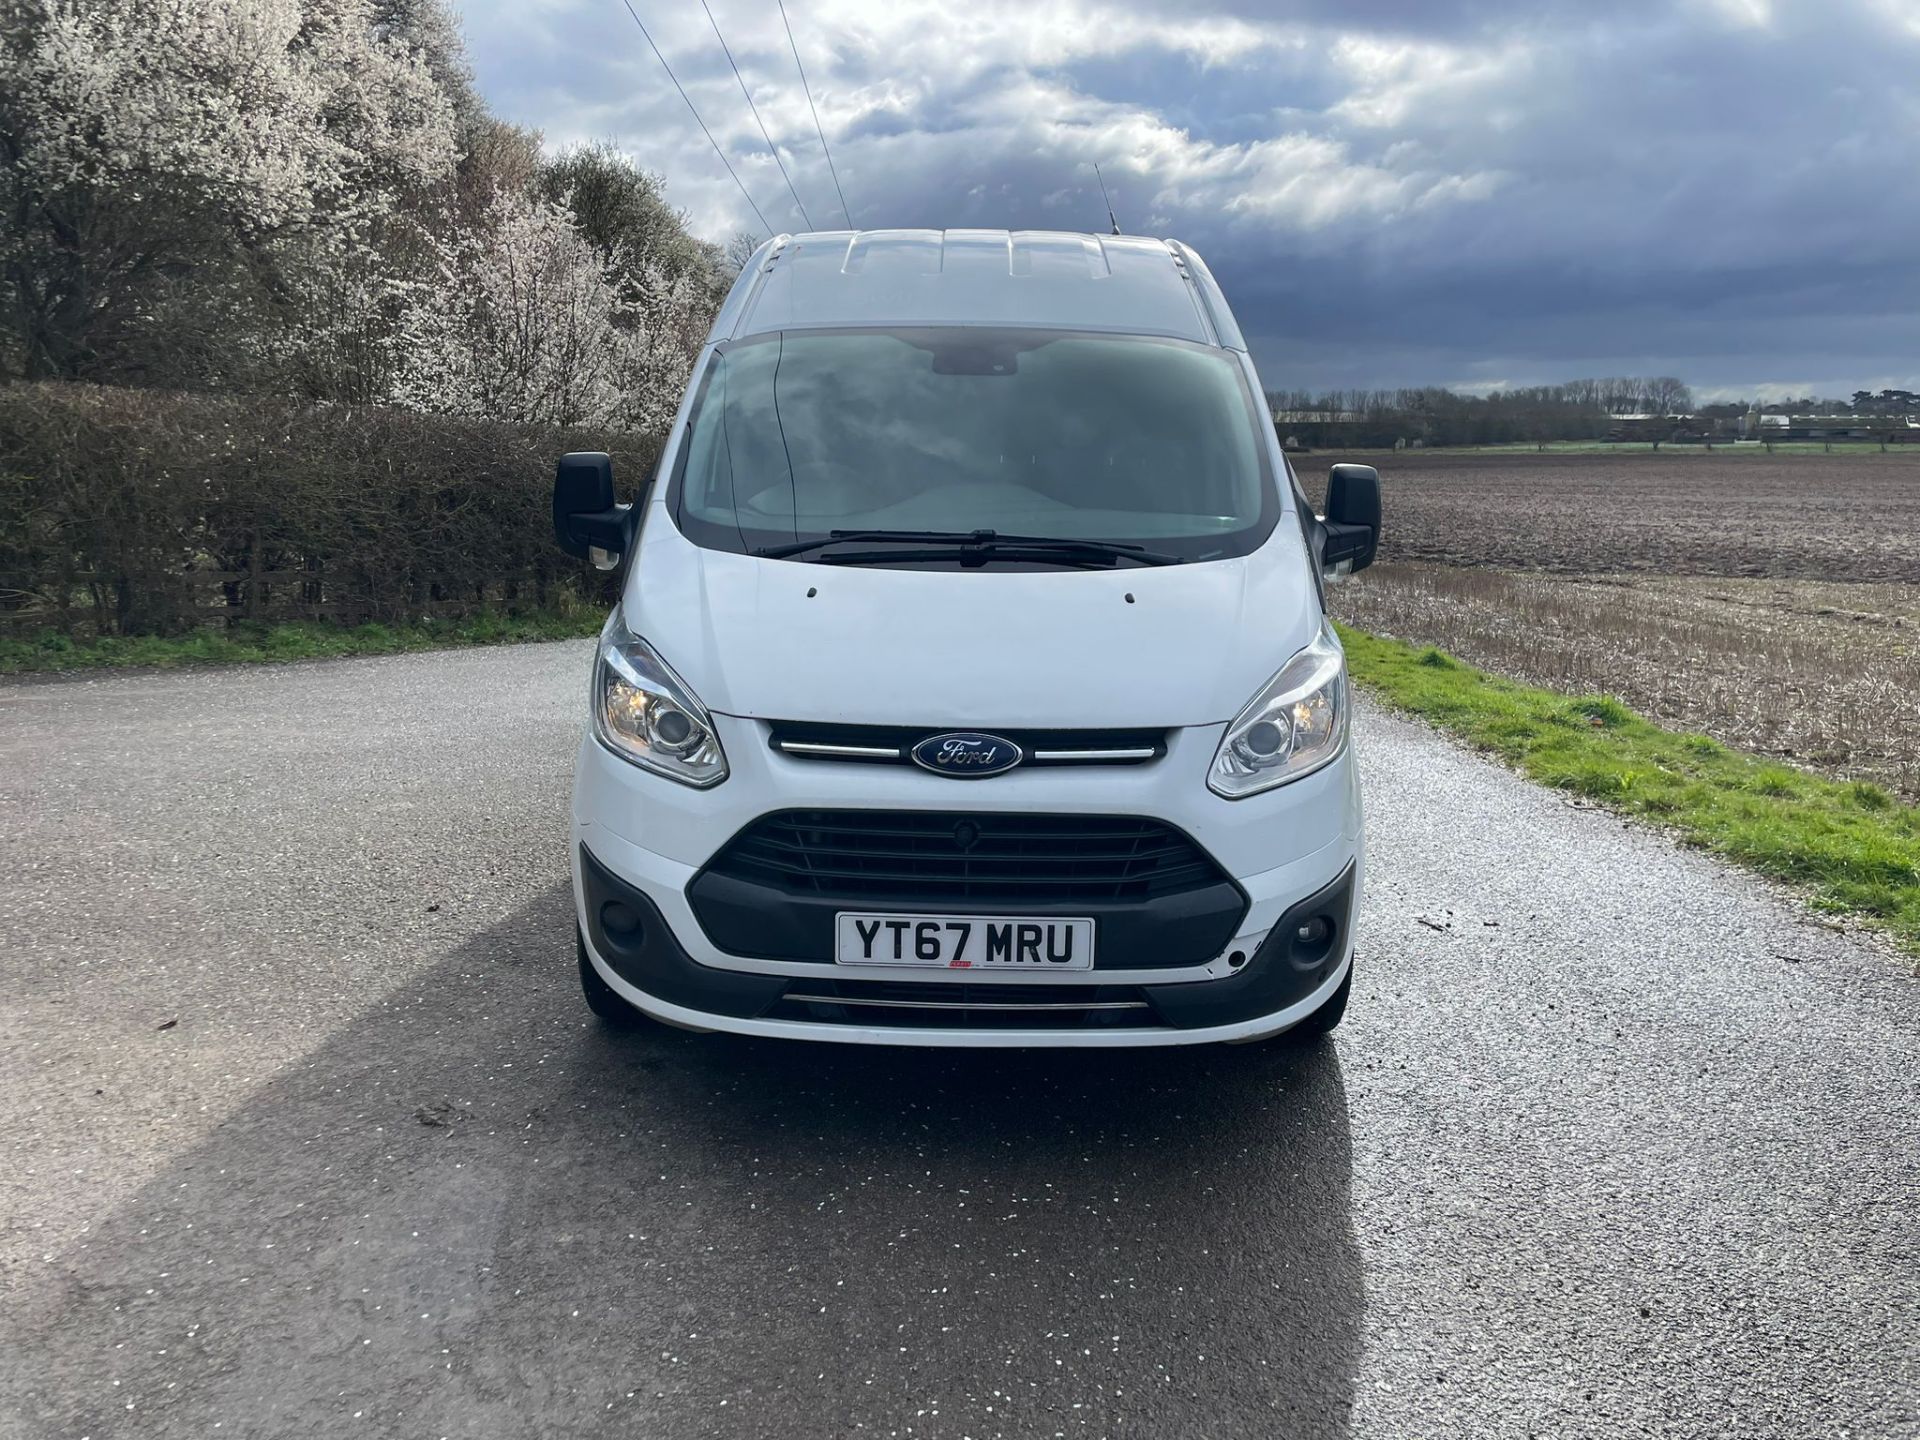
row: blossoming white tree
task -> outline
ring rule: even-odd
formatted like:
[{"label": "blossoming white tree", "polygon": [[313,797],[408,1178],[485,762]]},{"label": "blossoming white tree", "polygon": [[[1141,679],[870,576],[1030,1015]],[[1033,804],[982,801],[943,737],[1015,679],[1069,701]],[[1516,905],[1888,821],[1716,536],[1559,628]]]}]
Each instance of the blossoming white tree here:
[{"label": "blossoming white tree", "polygon": [[579,173],[598,187],[588,196],[563,158],[545,160],[535,137],[493,121],[477,98],[446,0],[0,0],[0,373],[212,388],[272,389],[324,399],[387,400],[426,409],[531,421],[649,426],[664,423],[715,300],[713,253],[690,238],[652,181],[606,151]]},{"label": "blossoming white tree", "polygon": [[579,235],[562,207],[496,191],[482,227],[432,244],[438,274],[418,285],[396,331],[395,399],[418,409],[564,425],[604,416],[617,405],[624,360],[623,334],[613,324],[618,305],[597,254]]},{"label": "blossoming white tree", "polygon": [[138,378],[179,361],[181,348],[196,347],[215,379],[236,374],[263,315],[289,305],[318,272],[367,262],[379,228],[408,188],[433,186],[449,176],[455,159],[452,110],[418,54],[395,34],[377,35],[362,0],[15,0],[0,50],[0,198],[5,208],[3,265],[27,374]]},{"label": "blossoming white tree", "polygon": [[[650,261],[627,267],[622,256],[606,257],[581,234],[565,205],[498,190],[481,225],[433,243],[436,273],[416,284],[393,336],[394,401],[421,410],[556,425],[598,423],[638,430],[665,428],[700,340],[688,347],[689,331],[706,326],[706,294],[691,276],[670,280]],[[649,282],[640,298],[630,299],[616,289],[615,271],[623,269]]]}]

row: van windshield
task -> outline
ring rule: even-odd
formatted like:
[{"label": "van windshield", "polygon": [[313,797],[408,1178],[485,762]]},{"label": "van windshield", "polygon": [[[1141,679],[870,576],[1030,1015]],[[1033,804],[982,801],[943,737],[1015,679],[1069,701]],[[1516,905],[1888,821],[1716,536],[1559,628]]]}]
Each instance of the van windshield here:
[{"label": "van windshield", "polygon": [[747,552],[825,538],[835,531],[996,532],[1145,547],[1162,556],[1194,561],[1249,553],[1269,535],[1280,511],[1255,403],[1236,361],[1220,350],[1181,341],[1078,332],[952,328],[775,332],[721,348],[701,379],[669,502],[684,533],[702,546]]}]

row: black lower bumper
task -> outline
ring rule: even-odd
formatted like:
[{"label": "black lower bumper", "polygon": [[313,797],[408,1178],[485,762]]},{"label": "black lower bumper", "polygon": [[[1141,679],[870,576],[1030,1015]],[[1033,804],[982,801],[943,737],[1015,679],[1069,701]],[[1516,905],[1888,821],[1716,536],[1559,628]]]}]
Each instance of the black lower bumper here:
[{"label": "black lower bumper", "polygon": [[711,1014],[743,1018],[758,1017],[778,1002],[788,985],[786,978],[722,970],[701,964],[686,953],[652,900],[605,869],[584,845],[580,849],[582,892],[588,937],[594,950],[620,977],[641,991],[675,1005]]},{"label": "black lower bumper", "polygon": [[[580,850],[583,908],[592,949],[625,981],[647,994],[677,1006],[719,1016],[750,1018],[773,1015],[834,1023],[910,1027],[958,1022],[967,1003],[935,1011],[899,1001],[923,992],[930,998],[961,988],[935,981],[890,984],[882,991],[851,980],[823,987],[820,981],[737,972],[701,964],[686,953],[660,911],[644,893],[613,875],[583,845]],[[1212,980],[1132,987],[1125,993],[1146,1003],[1128,1023],[1196,1029],[1240,1023],[1280,1011],[1308,996],[1334,972],[1349,946],[1355,871],[1351,865],[1334,882],[1288,909],[1245,965],[1231,975]],[[990,987],[996,1000],[1048,1002],[1046,1024],[1053,1029],[1114,1024],[1115,1012],[1094,1007],[1118,993],[1096,986],[973,985],[963,989],[976,996]],[[984,1009],[965,1020],[975,1028],[1037,1028],[1041,1015],[1016,1018]],[[1086,1013],[1057,1007],[1062,994],[1084,994],[1089,1003]],[[831,988],[834,1004],[801,1004],[786,997],[820,994]],[[1110,975],[1116,985],[1125,984],[1125,967]]]},{"label": "black lower bumper", "polygon": [[1200,1028],[1238,1023],[1278,1012],[1306,998],[1336,970],[1349,945],[1356,869],[1350,864],[1335,881],[1286,910],[1247,963],[1234,974],[1213,981],[1144,987],[1144,993],[1165,1024],[1177,1028]]}]

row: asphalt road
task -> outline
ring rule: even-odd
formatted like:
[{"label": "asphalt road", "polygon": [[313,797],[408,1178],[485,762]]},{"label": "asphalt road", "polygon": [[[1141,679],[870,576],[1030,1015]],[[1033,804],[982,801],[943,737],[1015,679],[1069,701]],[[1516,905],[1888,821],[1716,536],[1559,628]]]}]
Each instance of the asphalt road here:
[{"label": "asphalt road", "polygon": [[566,792],[590,649],[582,643],[280,668],[0,685],[0,1434],[7,1436],[1055,1436],[1920,1436],[1920,980],[1878,941],[1825,929],[1765,887],[1512,777],[1391,716],[1362,715],[1374,865],[1353,1011],[1333,1042],[1311,1050],[938,1054],[598,1031],[577,999],[564,879]]}]

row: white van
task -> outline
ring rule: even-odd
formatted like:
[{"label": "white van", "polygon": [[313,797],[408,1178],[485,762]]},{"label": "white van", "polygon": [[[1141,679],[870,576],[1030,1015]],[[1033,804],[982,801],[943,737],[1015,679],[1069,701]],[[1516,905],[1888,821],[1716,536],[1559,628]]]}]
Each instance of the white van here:
[{"label": "white van", "polygon": [[1344,655],[1323,611],[1323,579],[1370,563],[1380,524],[1378,478],[1367,466],[1334,465],[1324,518],[1313,515],[1277,441],[1242,334],[1202,260],[1182,244],[1144,238],[994,231],[882,231],[779,236],[755,253],[720,310],[648,492],[618,505],[607,455],[569,454],[558,465],[553,520],[563,549],[626,569],[621,600],[601,634],[576,774],[571,848],[581,984],[602,1018],[822,1041],[949,1046],[1138,1046],[1250,1040],[1337,1025],[1348,1002],[1364,851]]}]

